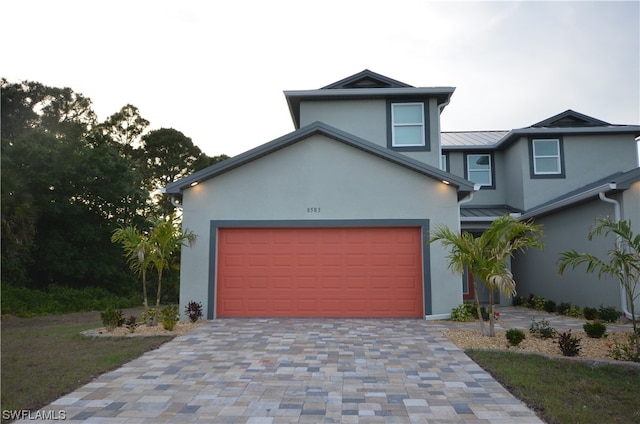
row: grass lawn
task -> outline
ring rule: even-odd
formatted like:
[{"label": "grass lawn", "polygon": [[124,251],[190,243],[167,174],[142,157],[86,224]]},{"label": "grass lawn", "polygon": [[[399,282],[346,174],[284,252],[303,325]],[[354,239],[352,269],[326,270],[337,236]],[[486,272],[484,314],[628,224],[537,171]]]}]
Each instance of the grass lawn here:
[{"label": "grass lawn", "polygon": [[621,365],[592,367],[585,362],[560,359],[550,359],[540,355],[503,352],[468,350],[467,354],[513,394],[524,402],[549,424],[585,424],[640,423],[640,368]]},{"label": "grass lawn", "polygon": [[[1,410],[38,409],[81,386],[104,372],[114,369],[171,339],[171,337],[105,338],[89,338],[79,335],[81,331],[102,326],[98,312],[30,318],[3,318],[1,332]],[[140,312],[136,310],[127,310],[128,314]]]}]

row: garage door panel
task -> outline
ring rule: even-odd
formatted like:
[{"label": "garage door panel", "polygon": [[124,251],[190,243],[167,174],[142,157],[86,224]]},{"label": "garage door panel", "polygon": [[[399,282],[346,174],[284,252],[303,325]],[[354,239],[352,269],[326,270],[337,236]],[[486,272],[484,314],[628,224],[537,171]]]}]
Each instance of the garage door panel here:
[{"label": "garage door panel", "polygon": [[233,228],[219,230],[216,305],[216,316],[288,316],[327,317],[419,317],[423,315],[422,297],[422,254],[420,228]]}]

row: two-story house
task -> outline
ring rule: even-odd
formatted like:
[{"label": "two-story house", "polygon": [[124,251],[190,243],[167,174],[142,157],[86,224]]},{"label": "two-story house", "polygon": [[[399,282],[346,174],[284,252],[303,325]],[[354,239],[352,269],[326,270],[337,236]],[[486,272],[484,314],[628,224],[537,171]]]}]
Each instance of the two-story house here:
[{"label": "two-story house", "polygon": [[[596,215],[618,208],[624,217],[640,224],[640,178],[635,139],[640,133],[640,126],[615,126],[569,111],[527,128],[509,131],[440,133],[440,116],[455,90],[451,87],[414,87],[367,70],[316,90],[285,91],[295,131],[168,185],[165,190],[183,208],[183,226],[198,234],[196,246],[182,251],[180,301],[182,306],[192,300],[203,302],[208,318],[242,316],[361,317],[444,317],[471,292],[467,275],[462,278],[449,270],[445,250],[440,243],[428,244],[428,231],[438,224],[480,233],[494,218],[508,212],[525,218],[534,217],[545,225],[547,249],[543,253],[518,257],[512,263],[519,289],[561,301],[555,259],[569,237],[548,233],[571,229],[577,233],[568,239],[586,238],[588,226]],[[583,273],[577,281],[567,277],[568,301],[583,302],[572,290],[583,290]],[[605,292],[617,292],[599,283]]]}]

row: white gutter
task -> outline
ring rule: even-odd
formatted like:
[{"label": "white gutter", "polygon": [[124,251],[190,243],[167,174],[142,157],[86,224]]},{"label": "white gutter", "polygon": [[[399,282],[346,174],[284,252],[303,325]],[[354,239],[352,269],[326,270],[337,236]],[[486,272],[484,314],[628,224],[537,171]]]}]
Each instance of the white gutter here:
[{"label": "white gutter", "polygon": [[[614,208],[614,220],[617,224],[621,219],[620,203],[616,200],[611,198],[606,197],[605,191],[600,191],[599,196],[600,200],[609,203],[613,204]],[[626,293],[622,284],[620,284],[620,295],[621,305],[624,317],[629,319],[633,319],[633,316],[629,310],[628,311],[629,306],[628,306]],[[616,236],[616,244],[619,249],[620,247],[620,236]],[[640,315],[636,314],[635,318],[636,320],[640,319]],[[616,185],[614,184],[609,184],[615,189]]]}]

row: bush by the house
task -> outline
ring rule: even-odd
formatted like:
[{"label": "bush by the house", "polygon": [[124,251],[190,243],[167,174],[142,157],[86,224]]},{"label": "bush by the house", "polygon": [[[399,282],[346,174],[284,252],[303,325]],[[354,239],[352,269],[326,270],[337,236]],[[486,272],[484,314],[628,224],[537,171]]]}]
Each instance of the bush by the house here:
[{"label": "bush by the house", "polygon": [[[194,323],[203,316],[202,305],[200,302],[190,301],[185,307],[185,312],[192,323]],[[453,318],[453,310],[452,312],[452,320]]]},{"label": "bush by the house", "polygon": [[553,313],[556,312],[556,307],[557,309],[556,303],[552,300],[546,300],[545,304],[544,305],[544,310],[549,313]]},{"label": "bush by the house", "polygon": [[507,330],[505,335],[510,345],[515,347],[519,345],[526,337],[525,332],[519,329],[512,329],[514,328]]},{"label": "bush by the house", "polygon": [[599,321],[596,320],[592,322],[588,322],[583,325],[583,328],[586,334],[591,338],[601,338],[605,334],[606,330],[606,325]]},{"label": "bush by the house", "polygon": [[551,327],[548,321],[544,319],[540,321],[535,321],[535,319],[532,319],[532,323],[530,324],[529,331],[534,337],[545,339],[549,338],[553,338],[557,333],[555,328]]},{"label": "bush by the house", "polygon": [[598,318],[603,321],[613,323],[617,321],[620,318],[621,314],[618,310],[611,306],[605,306],[607,307],[601,305],[598,310]]},{"label": "bush by the house", "polygon": [[561,315],[566,315],[566,313],[571,307],[571,303],[567,302],[561,302],[557,307],[557,313]]},{"label": "bush by the house", "polygon": [[569,317],[578,318],[582,318],[583,316],[582,309],[580,306],[576,305],[572,305],[570,308],[565,311],[565,315]]},{"label": "bush by the house", "polygon": [[558,335],[558,345],[561,351],[564,356],[578,356],[581,349],[580,345],[581,339],[573,335],[572,334],[570,329],[568,332],[564,332]]},{"label": "bush by the house", "polygon": [[598,312],[597,308],[589,307],[588,306],[583,308],[583,314],[585,319],[590,320],[594,320],[598,318]]}]

